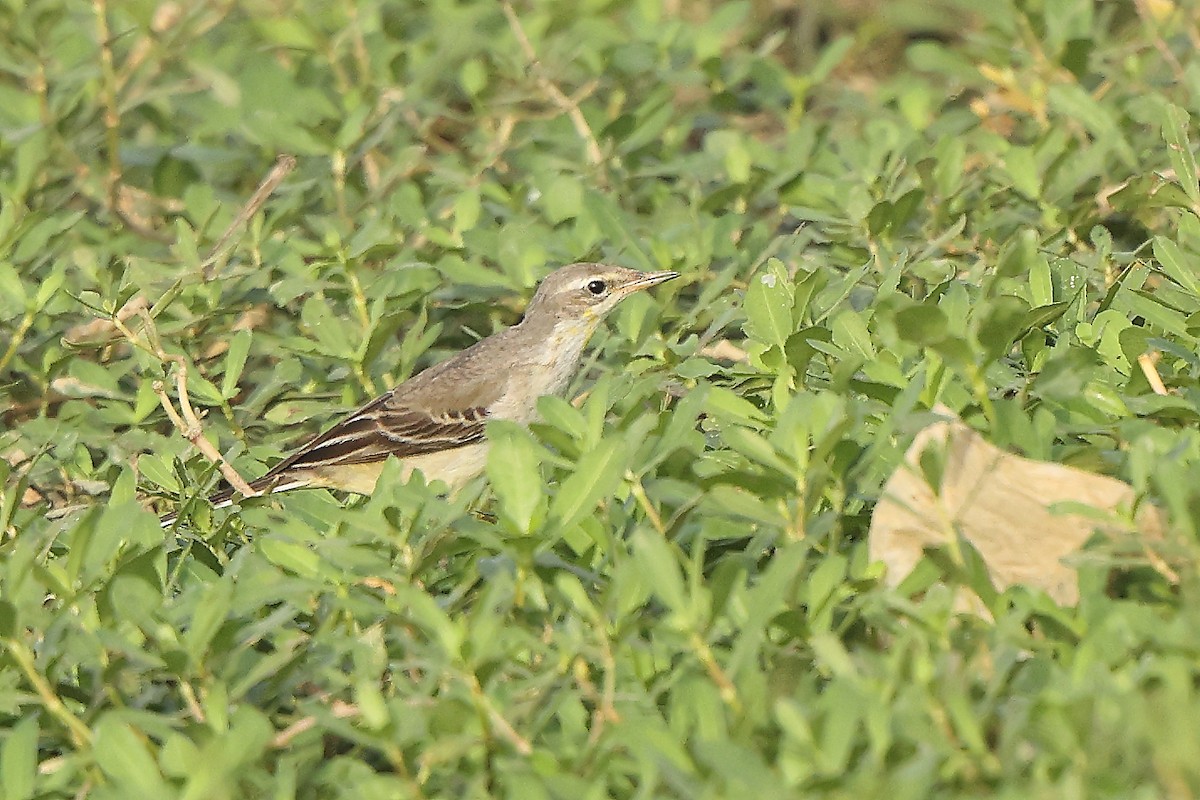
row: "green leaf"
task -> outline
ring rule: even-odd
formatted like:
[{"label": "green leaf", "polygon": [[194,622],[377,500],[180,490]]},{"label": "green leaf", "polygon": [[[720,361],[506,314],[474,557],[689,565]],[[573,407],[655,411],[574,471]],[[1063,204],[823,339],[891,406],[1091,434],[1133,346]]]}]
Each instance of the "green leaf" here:
[{"label": "green leaf", "polygon": [[949,321],[945,313],[935,305],[919,304],[900,309],[894,316],[898,333],[903,339],[920,345],[933,344],[944,339],[948,332]]},{"label": "green leaf", "polygon": [[454,229],[457,234],[473,229],[478,223],[482,209],[482,198],[479,190],[475,188],[462,190],[456,198],[453,209]]},{"label": "green leaf", "polygon": [[645,253],[639,240],[630,229],[627,223],[622,217],[615,202],[607,196],[593,190],[586,190],[583,197],[583,212],[611,242],[622,244],[622,251],[637,262],[637,267],[651,272],[657,268],[654,263]]},{"label": "green leaf", "polygon": [[1163,331],[1180,337],[1185,341],[1190,342],[1195,340],[1189,332],[1187,316],[1165,305],[1149,294],[1142,291],[1122,293],[1114,307],[1133,315],[1140,316]]},{"label": "green leaf", "polygon": [[324,298],[310,297],[302,307],[301,317],[306,327],[316,338],[317,351],[342,360],[351,360],[357,349],[350,332],[348,323],[334,313]]},{"label": "green leaf", "polygon": [[581,411],[565,399],[553,395],[540,397],[537,404],[539,416],[544,423],[553,426],[573,439],[585,438],[588,430],[588,422]]},{"label": "green leaf", "polygon": [[998,258],[995,273],[998,278],[1013,277],[1028,274],[1033,268],[1033,264],[1038,260],[1038,239],[1036,231],[1032,229],[1025,229],[1016,237],[1005,245]]},{"label": "green leaf", "polygon": [[1054,302],[1054,276],[1051,270],[1049,262],[1045,257],[1035,257],[1029,266],[1030,298],[1033,306],[1048,306]]},{"label": "green leaf", "polygon": [[1195,209],[1195,203],[1177,182],[1167,180],[1157,173],[1134,177],[1121,189],[1109,197],[1109,201],[1116,210],[1128,212],[1139,212],[1149,208],[1172,208]]},{"label": "green leaf", "polygon": [[175,471],[161,456],[149,455],[138,459],[138,469],[142,471],[142,475],[147,480],[165,489],[169,492],[179,492],[179,478],[175,475]]},{"label": "green leaf", "polygon": [[831,323],[832,341],[864,359],[871,360],[876,357],[876,352],[868,326],[865,314],[847,308],[833,317]]},{"label": "green leaf", "polygon": [[842,35],[831,41],[823,47],[819,56],[809,71],[806,78],[813,83],[820,83],[826,80],[833,71],[855,45],[855,37],[851,35]]},{"label": "green leaf", "polygon": [[1032,308],[1028,310],[1013,339],[1020,339],[1033,330],[1042,328],[1062,318],[1072,305],[1068,300]]},{"label": "green leaf", "polygon": [[268,560],[280,567],[300,576],[314,578],[322,575],[321,557],[311,549],[303,544],[275,536],[266,536],[258,540],[259,549]]},{"label": "green leaf", "polygon": [[593,512],[598,502],[603,498],[610,496],[619,484],[626,470],[626,454],[623,441],[606,438],[579,459],[572,473],[563,483],[556,493],[550,507],[550,515],[559,521],[563,527],[572,527],[585,516]]},{"label": "green leaf", "polygon": [[1161,128],[1162,135],[1168,146],[1168,155],[1175,173],[1175,177],[1191,201],[1193,207],[1200,206],[1200,176],[1198,172],[1196,158],[1189,138],[1190,116],[1187,111],[1168,101],[1164,106]]},{"label": "green leaf", "polygon": [[107,777],[118,786],[126,797],[157,798],[169,798],[175,796],[169,785],[164,781],[146,738],[114,712],[103,715],[95,728],[92,750],[97,764]]},{"label": "green leaf", "polygon": [[584,194],[583,185],[578,177],[565,175],[555,175],[550,180],[543,193],[541,204],[547,217],[556,224],[576,217],[581,213],[584,203]]},{"label": "green leaf", "polygon": [[0,751],[0,785],[3,789],[3,800],[29,800],[34,794],[37,764],[37,749],[39,734],[39,720],[37,715],[28,715],[10,728]]},{"label": "green leaf", "polygon": [[780,456],[768,440],[761,435],[747,428],[731,426],[721,430],[721,437],[731,448],[757,463],[786,476],[792,477],[794,471],[793,466]]},{"label": "green leaf", "polygon": [[1195,264],[1196,258],[1186,259],[1178,245],[1172,240],[1162,236],[1158,236],[1153,238],[1153,250],[1155,258],[1162,267],[1165,273],[1195,296],[1200,297],[1200,286],[1196,279],[1195,270],[1185,266],[1185,262]]},{"label": "green leaf", "polygon": [[790,337],[784,351],[788,363],[797,374],[804,375],[812,359],[818,351],[813,342],[829,343],[832,339],[832,332],[827,328],[814,326],[800,329]]},{"label": "green leaf", "polygon": [[45,307],[64,284],[66,273],[65,267],[59,263],[47,277],[40,282],[34,301],[33,310],[40,311]]},{"label": "green leaf", "polygon": [[753,276],[747,289],[744,306],[746,315],[745,328],[747,335],[766,344],[783,350],[794,329],[792,314],[794,287],[785,267],[780,260],[773,258],[768,260],[765,270]]},{"label": "green leaf", "polygon": [[633,535],[631,543],[634,559],[643,578],[652,591],[669,609],[683,620],[690,619],[690,606],[678,558],[668,543],[657,533],[643,529]]},{"label": "green leaf", "polygon": [[232,582],[226,578],[216,580],[203,589],[201,598],[196,604],[189,626],[183,637],[183,643],[192,665],[200,665],[203,656],[217,632],[225,621],[231,607],[233,592]]},{"label": "green leaf", "polygon": [[722,161],[729,182],[735,184],[745,183],[750,180],[753,161],[741,133],[733,129],[713,131],[705,137],[704,148]]},{"label": "green leaf", "polygon": [[488,83],[488,71],[481,59],[476,58],[467,60],[459,70],[459,83],[467,94],[473,97],[478,96],[486,87]]},{"label": "green leaf", "polygon": [[1027,147],[1012,146],[1005,152],[1004,161],[1006,169],[1016,189],[1033,200],[1041,196],[1041,173],[1035,161],[1032,149]]},{"label": "green leaf", "polygon": [[238,381],[245,366],[252,338],[252,332],[248,330],[240,330],[229,339],[229,348],[226,354],[225,365],[221,388],[221,396],[227,400],[235,396],[238,391]]},{"label": "green leaf", "polygon": [[704,497],[705,504],[710,511],[729,517],[745,519],[769,527],[779,526],[784,521],[778,506],[765,501],[752,491],[744,490],[727,485],[717,485],[707,490]]},{"label": "green leaf", "polygon": [[67,212],[64,208],[62,213],[48,216],[41,212],[33,212],[23,222],[24,229],[10,257],[16,262],[27,262],[45,253],[52,242],[72,229],[85,216],[84,210]]},{"label": "green leaf", "polygon": [[464,638],[463,626],[461,622],[452,618],[423,590],[410,586],[398,586],[397,591],[397,598],[405,612],[405,617],[432,634],[443,654],[457,661],[461,657]]},{"label": "green leaf", "polygon": [[153,170],[153,185],[155,193],[161,196],[177,198],[182,197],[189,187],[202,180],[202,175],[191,161],[168,154],[163,156],[155,166]]},{"label": "green leaf", "polygon": [[389,721],[389,717],[385,701],[381,691],[378,677],[359,679],[354,683],[353,694],[355,702],[359,709],[363,722],[368,729],[378,731],[385,727]]},{"label": "green leaf", "polygon": [[724,387],[711,386],[704,396],[704,406],[705,412],[711,414],[719,420],[754,427],[761,427],[766,419],[765,414],[752,403]]},{"label": "green leaf", "polygon": [[989,359],[996,359],[1007,353],[1017,338],[1027,332],[1025,322],[1030,311],[1028,304],[1021,298],[1009,294],[993,298],[991,305],[987,307],[978,327],[977,340]]},{"label": "green leaf", "polygon": [[192,371],[188,378],[188,389],[190,397],[193,403],[209,406],[220,406],[225,402],[225,398],[214,384],[206,378]]},{"label": "green leaf", "polygon": [[536,519],[546,504],[546,492],[540,469],[540,458],[537,449],[527,430],[516,424],[503,421],[489,421],[487,434],[490,445],[486,470],[500,507],[500,515],[517,533],[528,534],[533,531]]},{"label": "green leaf", "polygon": [[767,638],[771,619],[786,609],[797,578],[809,552],[807,547],[797,544],[780,548],[774,553],[770,563],[762,572],[756,584],[747,592],[745,605],[747,616],[745,624],[741,626],[734,649],[729,661],[729,668],[734,677],[743,671],[757,668],[757,658]]},{"label": "green leaf", "polygon": [[1108,105],[1101,103],[1077,83],[1058,82],[1051,85],[1048,91],[1048,101],[1053,111],[1081,124],[1092,134],[1096,146],[1111,148],[1127,168],[1134,169],[1138,160],[1113,112]]},{"label": "green leaf", "polygon": [[0,321],[8,321],[22,314],[26,309],[26,290],[24,284],[15,268],[5,260],[0,259]]}]

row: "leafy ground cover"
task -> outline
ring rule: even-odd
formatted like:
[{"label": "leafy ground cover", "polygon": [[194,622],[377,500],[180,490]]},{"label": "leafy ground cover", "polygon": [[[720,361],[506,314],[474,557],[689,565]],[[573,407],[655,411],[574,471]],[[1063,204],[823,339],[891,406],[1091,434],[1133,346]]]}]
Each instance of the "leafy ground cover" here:
[{"label": "leafy ground cover", "polygon": [[[0,8],[0,348],[5,486],[0,523],[0,797],[258,797],[1189,797],[1200,791],[1198,661],[1200,194],[1196,163],[1200,33],[1192,3],[972,0],[843,4],[613,2],[175,3],[33,0]],[[242,472],[252,476],[341,411],[513,320],[547,266],[586,258],[681,271],[685,277],[625,304],[598,338],[570,402],[546,400],[533,431],[497,426],[489,479],[452,498],[390,474],[364,503],[313,491],[220,513],[193,502],[182,525],[164,535],[154,516],[212,488],[216,470],[170,424],[155,387],[174,397],[179,362],[208,437]],[[939,401],[1006,450],[1121,477],[1170,516],[1172,533],[1154,559],[1097,542],[1080,557],[1081,600],[1071,609],[1019,587],[988,598],[992,622],[954,612],[947,587],[979,576],[940,553],[896,592],[866,556],[865,532],[882,484]],[[223,236],[281,153],[296,165],[233,236]]]}]

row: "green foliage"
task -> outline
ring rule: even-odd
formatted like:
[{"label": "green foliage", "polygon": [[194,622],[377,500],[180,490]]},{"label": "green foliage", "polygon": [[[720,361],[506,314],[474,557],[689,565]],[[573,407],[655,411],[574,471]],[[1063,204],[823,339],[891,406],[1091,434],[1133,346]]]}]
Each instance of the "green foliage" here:
[{"label": "green foliage", "polygon": [[[498,3],[94,3],[39,0],[0,6],[0,451],[0,798],[868,796],[1149,797],[1198,793],[1197,573],[1200,496],[1200,193],[1196,163],[1200,86],[1193,14],[1188,3],[995,2],[765,3],[527,3],[515,8],[536,66]],[[316,490],[215,512],[198,500],[217,482],[214,468],[169,424],[154,387],[177,374],[154,348],[182,359],[206,435],[243,474],[255,475],[331,417],[512,321],[548,266],[596,257],[684,276],[624,305],[600,334],[569,401],[546,398],[533,430],[493,425],[488,480],[450,498],[389,466],[374,497],[349,503]],[[1100,541],[1080,557],[1081,604],[1067,610],[1024,588],[995,594],[970,548],[930,554],[899,592],[885,588],[866,554],[865,531],[880,488],[937,402],[1007,449],[1123,477],[1173,519],[1162,557]],[[297,166],[226,248],[222,236],[281,152],[297,156]],[[980,591],[995,621],[955,614],[946,583]],[[184,511],[182,524],[164,533],[145,504]],[[1169,393],[1156,395],[1142,366],[1148,353]]]}]

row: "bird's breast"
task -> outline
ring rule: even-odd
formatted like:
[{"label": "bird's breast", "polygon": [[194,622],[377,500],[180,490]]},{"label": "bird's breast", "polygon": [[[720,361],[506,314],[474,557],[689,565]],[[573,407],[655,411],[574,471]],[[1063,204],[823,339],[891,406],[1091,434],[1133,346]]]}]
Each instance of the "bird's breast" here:
[{"label": "bird's breast", "polygon": [[524,423],[537,419],[537,399],[546,395],[561,395],[567,388],[579,367],[584,349],[599,320],[576,320],[558,324],[534,346],[528,356],[511,372],[503,398],[492,409],[492,416]]}]

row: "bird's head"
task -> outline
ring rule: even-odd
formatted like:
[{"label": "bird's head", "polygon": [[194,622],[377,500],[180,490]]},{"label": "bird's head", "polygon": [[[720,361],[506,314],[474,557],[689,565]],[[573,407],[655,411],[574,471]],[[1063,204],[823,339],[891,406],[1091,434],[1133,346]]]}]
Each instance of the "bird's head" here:
[{"label": "bird's head", "polygon": [[624,298],[636,292],[678,277],[679,273],[673,271],[645,272],[609,264],[585,262],[562,267],[548,275],[539,286],[526,312],[526,318],[543,315],[558,322],[577,321],[592,328]]}]

